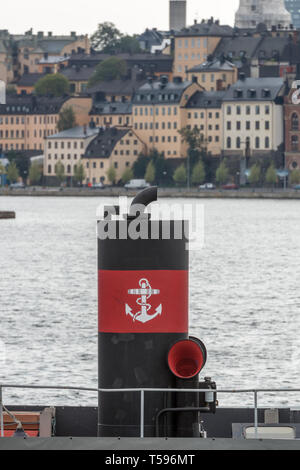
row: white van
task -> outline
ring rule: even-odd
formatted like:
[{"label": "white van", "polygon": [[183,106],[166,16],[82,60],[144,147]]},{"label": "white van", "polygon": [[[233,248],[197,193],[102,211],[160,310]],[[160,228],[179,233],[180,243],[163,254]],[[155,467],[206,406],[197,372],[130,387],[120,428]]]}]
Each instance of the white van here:
[{"label": "white van", "polygon": [[124,187],[127,189],[142,189],[150,187],[150,184],[147,183],[145,179],[132,179],[134,180],[130,180]]}]

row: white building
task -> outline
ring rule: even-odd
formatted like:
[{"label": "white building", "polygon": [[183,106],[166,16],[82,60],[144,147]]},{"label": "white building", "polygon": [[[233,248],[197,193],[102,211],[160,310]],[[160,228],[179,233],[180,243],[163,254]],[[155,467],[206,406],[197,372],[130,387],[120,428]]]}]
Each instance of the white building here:
[{"label": "white building", "polygon": [[279,146],[283,144],[284,138],[283,98],[285,86],[282,78],[245,78],[237,82],[228,89],[223,99],[222,111],[223,119],[223,144],[222,146],[224,155],[230,156],[239,155],[244,156],[247,148],[249,149],[250,155],[248,156],[269,154],[277,151]]},{"label": "white building", "polygon": [[292,19],[291,15],[285,6],[284,0],[240,0],[240,5],[235,17],[235,26],[243,29],[256,28],[258,24],[263,23],[270,29],[274,26],[278,26],[279,24],[283,27],[289,27],[292,23]]},{"label": "white building", "polygon": [[61,132],[48,137],[45,140],[44,175],[47,177],[56,177],[55,168],[56,165],[59,161],[64,167],[65,175],[68,179],[74,176],[75,167],[79,165],[85,153],[87,147],[93,138],[98,134],[99,130],[98,128],[92,128],[88,126],[77,126],[77,127],[67,130]]}]

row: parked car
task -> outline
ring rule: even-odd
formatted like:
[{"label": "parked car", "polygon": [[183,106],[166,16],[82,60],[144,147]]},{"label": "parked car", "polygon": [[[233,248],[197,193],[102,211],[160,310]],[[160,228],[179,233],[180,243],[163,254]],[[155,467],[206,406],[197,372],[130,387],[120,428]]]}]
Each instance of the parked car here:
[{"label": "parked car", "polygon": [[235,184],[226,184],[228,185],[223,185],[222,188],[224,190],[237,190],[240,188]]},{"label": "parked car", "polygon": [[292,188],[295,190],[300,190],[300,185],[297,185]]},{"label": "parked car", "polygon": [[125,187],[127,189],[144,189],[150,187],[150,184],[145,181],[147,180],[141,179],[132,179],[134,180],[130,180],[129,183],[125,184],[124,188]]},{"label": "parked car", "polygon": [[16,182],[18,183],[14,183],[10,184],[10,188],[13,189],[21,189],[25,187],[25,186],[23,182]]},{"label": "parked car", "polygon": [[216,186],[214,184],[210,183],[206,183],[204,184],[199,186],[199,189],[202,190],[212,190],[216,189]]},{"label": "parked car", "polygon": [[105,187],[103,183],[96,183],[92,185],[91,188],[92,189],[104,189]]}]

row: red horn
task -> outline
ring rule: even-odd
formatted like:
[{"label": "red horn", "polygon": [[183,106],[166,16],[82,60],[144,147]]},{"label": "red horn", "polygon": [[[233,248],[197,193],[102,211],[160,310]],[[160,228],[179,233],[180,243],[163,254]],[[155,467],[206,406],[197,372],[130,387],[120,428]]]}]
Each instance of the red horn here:
[{"label": "red horn", "polygon": [[191,339],[180,341],[173,345],[168,354],[168,364],[170,369],[175,376],[182,379],[189,379],[194,377],[199,374],[205,365],[207,356],[206,349],[203,343],[199,340]]}]

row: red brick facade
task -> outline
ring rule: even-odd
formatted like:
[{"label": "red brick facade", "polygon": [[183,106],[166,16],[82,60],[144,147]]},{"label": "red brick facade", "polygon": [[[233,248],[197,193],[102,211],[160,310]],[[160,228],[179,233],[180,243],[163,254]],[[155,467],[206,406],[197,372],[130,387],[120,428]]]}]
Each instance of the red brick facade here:
[{"label": "red brick facade", "polygon": [[286,164],[286,168],[291,170],[296,169],[300,169],[300,104],[293,104],[292,100],[292,96],[295,92],[295,90],[291,90],[289,94],[285,99],[284,111],[285,127],[285,148]]}]

